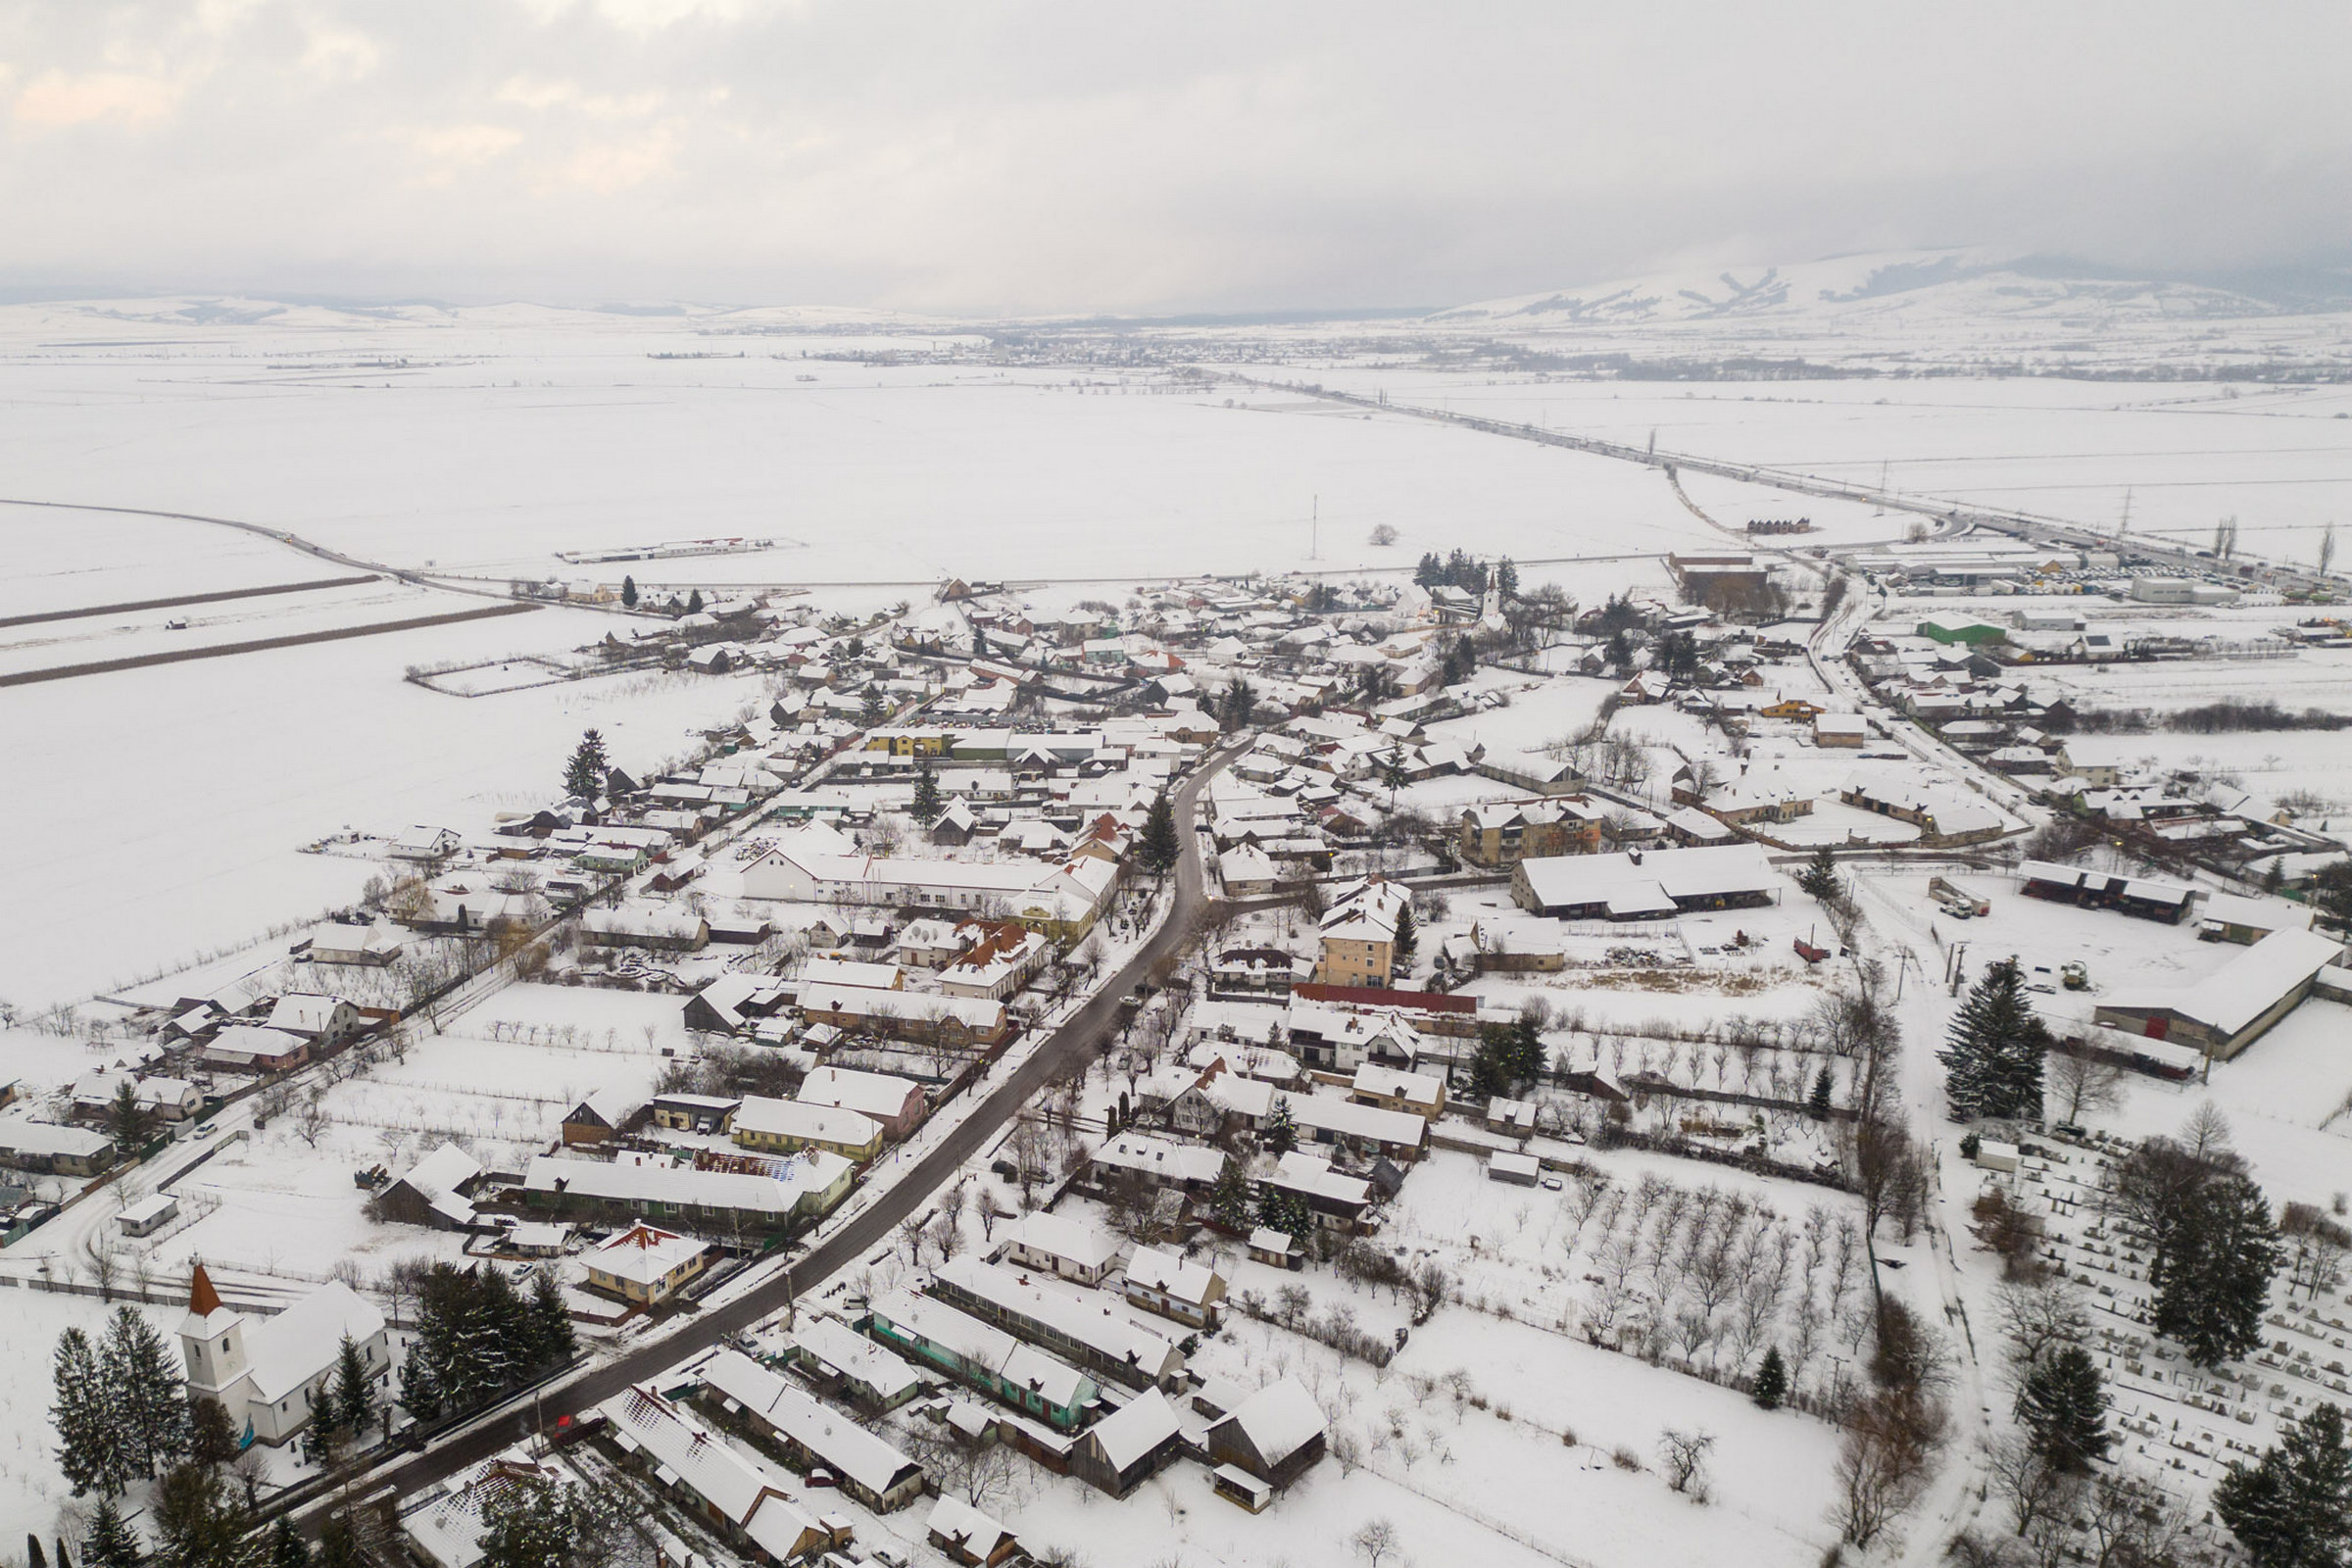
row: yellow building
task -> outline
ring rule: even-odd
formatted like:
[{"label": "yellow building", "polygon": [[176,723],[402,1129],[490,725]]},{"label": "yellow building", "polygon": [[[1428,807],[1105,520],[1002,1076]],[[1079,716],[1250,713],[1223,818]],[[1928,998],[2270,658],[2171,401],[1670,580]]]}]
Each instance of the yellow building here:
[{"label": "yellow building", "polygon": [[650,1306],[666,1299],[704,1271],[706,1256],[705,1244],[641,1223],[596,1248],[583,1260],[591,1287],[628,1301]]},{"label": "yellow building", "polygon": [[884,1145],[886,1128],[874,1118],[847,1109],[765,1097],[750,1097],[741,1102],[732,1124],[733,1141],[741,1147],[764,1152],[792,1152],[812,1147],[860,1163],[872,1159]]}]

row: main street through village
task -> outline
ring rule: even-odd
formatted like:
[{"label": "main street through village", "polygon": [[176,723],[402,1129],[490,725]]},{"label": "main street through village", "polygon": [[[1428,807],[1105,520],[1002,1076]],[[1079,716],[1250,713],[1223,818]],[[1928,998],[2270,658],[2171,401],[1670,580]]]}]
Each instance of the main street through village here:
[{"label": "main street through village", "polygon": [[791,1257],[789,1267],[729,1301],[673,1320],[666,1331],[609,1360],[592,1360],[566,1379],[518,1396],[458,1428],[453,1435],[413,1455],[391,1456],[347,1478],[345,1488],[298,1510],[297,1520],[309,1534],[349,1494],[386,1492],[406,1495],[479,1462],[524,1436],[588,1409],[652,1376],[760,1322],[830,1280],[886,1241],[899,1223],[917,1211],[1044,1088],[1065,1070],[1094,1059],[1124,999],[1182,952],[1200,929],[1209,906],[1196,822],[1197,800],[1207,783],[1240,750],[1231,748],[1210,755],[1173,796],[1182,854],[1174,872],[1174,902],[1156,931],[1050,1037],[1031,1051],[993,1092],[873,1201],[809,1250]]}]

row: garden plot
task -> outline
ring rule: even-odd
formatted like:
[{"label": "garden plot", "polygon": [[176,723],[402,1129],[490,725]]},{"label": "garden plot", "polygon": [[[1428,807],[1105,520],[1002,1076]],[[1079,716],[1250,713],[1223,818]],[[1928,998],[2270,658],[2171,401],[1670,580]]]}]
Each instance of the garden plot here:
[{"label": "garden plot", "polygon": [[212,1266],[291,1280],[324,1279],[338,1258],[353,1258],[370,1278],[397,1257],[459,1257],[461,1236],[368,1221],[353,1173],[381,1163],[396,1175],[445,1142],[465,1148],[486,1168],[510,1170],[559,1139],[564,1113],[596,1088],[649,1094],[670,1052],[687,1054],[679,998],[570,988],[513,985],[462,1016],[444,1034],[416,1034],[406,1050],[325,1087],[317,1118],[296,1104],[220,1153],[173,1188],[201,1218],[167,1235],[154,1253],[159,1268],[177,1272],[199,1256]]}]

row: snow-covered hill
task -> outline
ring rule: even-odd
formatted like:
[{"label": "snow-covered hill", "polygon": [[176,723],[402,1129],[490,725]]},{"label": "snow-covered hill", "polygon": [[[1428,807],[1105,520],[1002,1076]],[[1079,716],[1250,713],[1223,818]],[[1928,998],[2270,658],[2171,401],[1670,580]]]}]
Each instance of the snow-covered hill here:
[{"label": "snow-covered hill", "polygon": [[1858,254],[1788,267],[1694,268],[1457,307],[1431,318],[1437,321],[1502,326],[1639,325],[1752,320],[1827,326],[1892,318],[1962,320],[2063,319],[2081,326],[2147,319],[2227,319],[2342,309],[2352,301],[2352,276],[2323,277],[2296,297],[2202,282],[2094,275],[2094,270],[1973,249]]}]

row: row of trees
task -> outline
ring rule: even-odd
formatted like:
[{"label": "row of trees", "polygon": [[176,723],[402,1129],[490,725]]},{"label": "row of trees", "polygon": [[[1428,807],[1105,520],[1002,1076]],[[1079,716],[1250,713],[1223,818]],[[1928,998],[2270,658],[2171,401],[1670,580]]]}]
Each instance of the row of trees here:
[{"label": "row of trees", "polygon": [[572,1357],[577,1344],[554,1275],[543,1269],[535,1274],[527,1298],[503,1271],[437,1263],[417,1285],[418,1330],[403,1370],[400,1402],[420,1421],[479,1407]]},{"label": "row of trees", "polygon": [[61,1470],[77,1495],[94,1490],[106,1497],[119,1496],[131,1482],[151,1479],[188,1455],[192,1427],[180,1370],[160,1334],[137,1307],[118,1307],[101,1342],[94,1344],[78,1325],[66,1329],[53,1351],[54,1401],[52,1411]]}]

